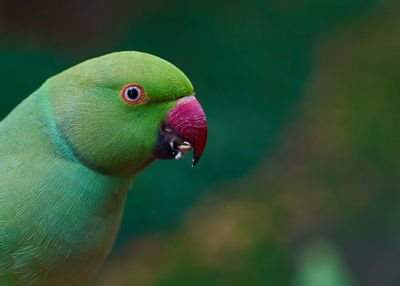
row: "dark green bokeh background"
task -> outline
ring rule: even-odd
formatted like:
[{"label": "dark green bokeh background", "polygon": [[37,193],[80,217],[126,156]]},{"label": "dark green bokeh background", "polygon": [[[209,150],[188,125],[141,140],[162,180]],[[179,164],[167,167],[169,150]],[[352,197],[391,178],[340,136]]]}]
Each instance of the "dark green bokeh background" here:
[{"label": "dark green bokeh background", "polygon": [[329,285],[398,285],[400,274],[399,150],[400,64],[400,6],[396,1],[358,0],[198,1],[87,1],[83,3],[76,0],[60,3],[42,0],[29,2],[0,0],[0,117],[4,116],[48,77],[88,58],[119,50],[138,50],[155,54],[172,62],[184,71],[192,81],[209,122],[209,137],[206,152],[196,168],[191,169],[189,159],[175,162],[157,162],[136,178],[133,190],[129,195],[124,219],[114,251],[98,276],[93,285],[292,285],[300,286]]}]

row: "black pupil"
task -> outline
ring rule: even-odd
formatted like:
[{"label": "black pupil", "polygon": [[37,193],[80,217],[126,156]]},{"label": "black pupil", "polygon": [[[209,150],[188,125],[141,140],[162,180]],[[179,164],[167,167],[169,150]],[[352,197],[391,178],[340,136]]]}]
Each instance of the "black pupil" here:
[{"label": "black pupil", "polygon": [[137,88],[129,88],[127,91],[127,97],[131,100],[137,100],[139,96],[139,92]]}]

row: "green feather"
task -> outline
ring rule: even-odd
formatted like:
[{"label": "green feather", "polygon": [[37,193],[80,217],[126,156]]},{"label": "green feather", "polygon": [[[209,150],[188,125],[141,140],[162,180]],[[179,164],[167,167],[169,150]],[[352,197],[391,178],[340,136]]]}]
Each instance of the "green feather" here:
[{"label": "green feather", "polygon": [[[184,74],[171,64],[157,57],[137,52],[120,52],[89,60],[65,71],[49,79],[35,92],[25,100],[0,123],[0,238],[0,281],[3,286],[36,285],[86,285],[109,253],[118,231],[123,212],[126,195],[136,174],[152,162],[152,150],[157,138],[157,132],[161,122],[166,115],[176,104],[175,98],[193,94],[193,87]],[[146,103],[133,106],[125,104],[120,97],[120,90],[128,83],[137,83],[144,87],[147,99]]]}]

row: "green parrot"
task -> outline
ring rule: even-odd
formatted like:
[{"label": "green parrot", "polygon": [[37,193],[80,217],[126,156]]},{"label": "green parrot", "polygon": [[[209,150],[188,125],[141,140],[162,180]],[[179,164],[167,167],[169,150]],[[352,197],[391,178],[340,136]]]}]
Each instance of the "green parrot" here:
[{"label": "green parrot", "polygon": [[108,254],[118,233],[127,194],[135,176],[156,159],[180,159],[186,152],[193,151],[193,166],[199,160],[205,148],[207,137],[207,124],[205,115],[194,95],[192,84],[180,70],[167,61],[146,53],[129,51],[109,54],[83,62],[52,77],[14,109],[0,124],[0,286],[72,285],[76,286],[88,284]]}]

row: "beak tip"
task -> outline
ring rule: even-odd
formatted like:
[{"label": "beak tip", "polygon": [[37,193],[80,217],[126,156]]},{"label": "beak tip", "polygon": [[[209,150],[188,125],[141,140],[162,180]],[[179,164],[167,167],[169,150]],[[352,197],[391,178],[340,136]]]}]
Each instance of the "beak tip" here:
[{"label": "beak tip", "polygon": [[195,156],[192,160],[192,167],[195,167],[197,163],[199,160],[199,158],[195,158]]}]

